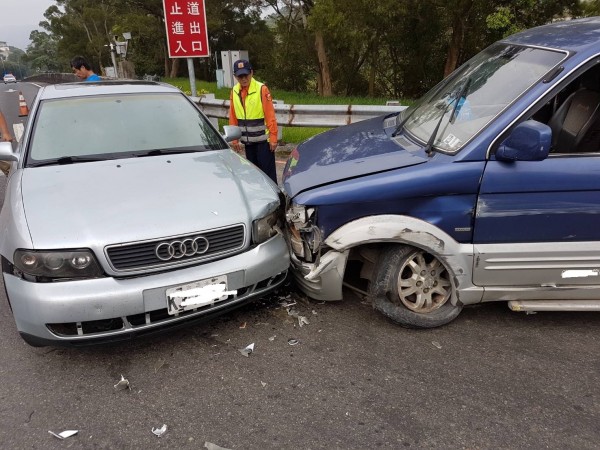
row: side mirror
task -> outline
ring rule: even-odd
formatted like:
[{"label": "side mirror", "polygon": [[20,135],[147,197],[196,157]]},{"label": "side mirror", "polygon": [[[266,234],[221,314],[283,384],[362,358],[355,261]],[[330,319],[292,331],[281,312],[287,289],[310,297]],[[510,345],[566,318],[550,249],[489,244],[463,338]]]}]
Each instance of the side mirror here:
[{"label": "side mirror", "polygon": [[241,129],[237,126],[226,125],[222,127],[224,132],[223,136],[226,142],[231,142],[231,141],[240,139],[242,134]]},{"label": "side mirror", "polygon": [[508,138],[503,142],[499,146],[495,153],[496,159],[502,161],[540,161],[547,158],[551,146],[552,136],[552,132],[550,127],[542,123],[532,120],[528,120],[516,126]]},{"label": "side mirror", "polygon": [[19,156],[18,154],[13,152],[13,150],[11,142],[0,142],[0,161],[17,161],[19,160]]}]

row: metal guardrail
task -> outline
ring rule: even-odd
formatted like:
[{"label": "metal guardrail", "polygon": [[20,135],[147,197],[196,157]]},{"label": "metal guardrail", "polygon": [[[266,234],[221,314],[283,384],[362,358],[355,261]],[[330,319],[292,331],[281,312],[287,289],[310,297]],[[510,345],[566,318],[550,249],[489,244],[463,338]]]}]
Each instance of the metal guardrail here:
[{"label": "metal guardrail", "polygon": [[[395,105],[378,106],[374,105],[287,105],[280,101],[274,100],[275,111],[278,125],[283,126],[310,127],[336,127],[391,113],[402,111],[407,106]],[[213,93],[199,97],[191,97],[209,118],[216,118],[227,119],[229,112],[229,100],[215,99]]]}]

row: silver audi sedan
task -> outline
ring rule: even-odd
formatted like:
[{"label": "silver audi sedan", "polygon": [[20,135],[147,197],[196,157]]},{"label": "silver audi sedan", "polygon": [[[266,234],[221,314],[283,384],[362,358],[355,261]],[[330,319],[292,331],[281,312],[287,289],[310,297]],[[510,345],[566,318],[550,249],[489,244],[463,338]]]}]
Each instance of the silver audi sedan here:
[{"label": "silver audi sedan", "polygon": [[103,82],[51,85],[41,89],[33,103],[28,123],[16,153],[9,143],[0,143],[0,160],[11,162],[3,208],[0,214],[0,252],[4,284],[18,331],[26,342],[35,346],[81,345],[121,340],[209,318],[271,291],[284,281],[289,263],[288,249],[281,232],[282,194],[277,185],[245,159],[231,150],[226,142],[240,136],[238,127],[225,127],[222,137],[190,99],[174,87],[152,82]]}]

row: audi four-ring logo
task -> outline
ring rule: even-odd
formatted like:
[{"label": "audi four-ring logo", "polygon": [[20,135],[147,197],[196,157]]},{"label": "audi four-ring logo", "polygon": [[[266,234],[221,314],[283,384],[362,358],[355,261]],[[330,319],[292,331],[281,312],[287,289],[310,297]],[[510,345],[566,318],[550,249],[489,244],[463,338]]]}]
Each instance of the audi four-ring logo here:
[{"label": "audi four-ring logo", "polygon": [[206,253],[209,247],[209,242],[204,236],[200,236],[193,238],[189,238],[182,240],[178,240],[167,242],[163,242],[157,245],[155,249],[155,253],[158,258],[163,261],[169,261],[173,259],[179,259],[185,257],[189,257]]}]

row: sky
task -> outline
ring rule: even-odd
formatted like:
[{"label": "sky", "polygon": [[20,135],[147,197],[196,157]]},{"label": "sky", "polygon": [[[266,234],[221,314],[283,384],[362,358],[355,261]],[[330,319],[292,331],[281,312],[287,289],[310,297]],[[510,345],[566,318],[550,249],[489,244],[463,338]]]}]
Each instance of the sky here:
[{"label": "sky", "polygon": [[31,31],[36,30],[41,30],[39,26],[39,22],[45,20],[43,15],[48,7],[55,4],[55,0],[0,0],[0,41],[5,41],[10,46],[16,47],[25,51],[30,42],[29,37]]}]

